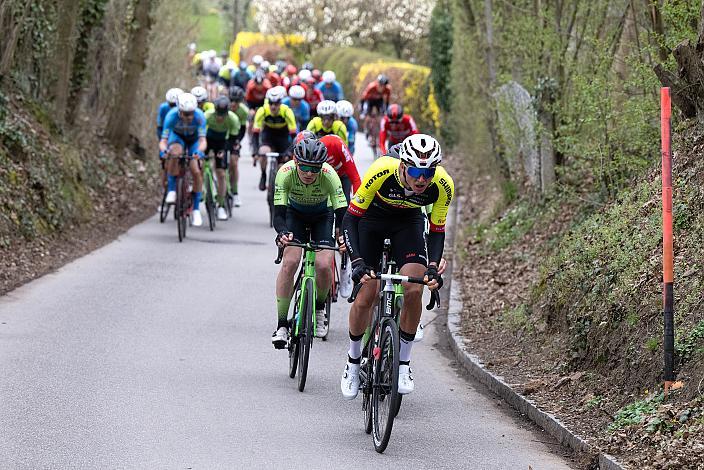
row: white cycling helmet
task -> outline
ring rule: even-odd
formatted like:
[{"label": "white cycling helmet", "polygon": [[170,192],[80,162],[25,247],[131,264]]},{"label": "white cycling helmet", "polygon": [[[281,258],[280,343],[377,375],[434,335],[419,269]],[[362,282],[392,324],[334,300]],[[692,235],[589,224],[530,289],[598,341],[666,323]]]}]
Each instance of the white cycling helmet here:
[{"label": "white cycling helmet", "polygon": [[258,66],[262,63],[263,59],[263,57],[262,56],[257,54],[252,57],[252,63]]},{"label": "white cycling helmet", "polygon": [[352,116],[354,112],[354,107],[352,103],[346,100],[341,100],[336,103],[336,110],[338,115],[343,118],[348,118]]},{"label": "white cycling helmet", "polygon": [[416,134],[408,137],[403,141],[401,149],[399,153],[401,160],[409,166],[420,168],[432,168],[439,164],[442,160],[442,152],[439,144],[436,139],[429,135],[425,134]]},{"label": "white cycling helmet", "polygon": [[329,70],[326,71],[322,73],[322,81],[328,84],[332,83],[336,80],[336,76],[334,72]]},{"label": "white cycling helmet", "polygon": [[305,96],[305,91],[303,87],[299,85],[293,85],[295,86],[291,86],[288,93],[291,98],[296,99],[303,99]]},{"label": "white cycling helmet", "polygon": [[190,94],[192,94],[196,99],[198,103],[200,103],[206,101],[208,97],[208,93],[206,89],[205,88],[200,86],[196,86],[191,89]]},{"label": "white cycling helmet", "polygon": [[271,64],[267,61],[265,60],[261,62],[260,67],[267,72],[269,71],[269,68]]},{"label": "white cycling helmet", "polygon": [[184,92],[182,89],[178,88],[170,88],[166,93],[165,98],[168,103],[173,105],[177,103],[177,100],[178,96]]},{"label": "white cycling helmet", "polygon": [[303,69],[299,71],[298,76],[301,82],[305,82],[312,77],[312,73],[309,69]]},{"label": "white cycling helmet", "polygon": [[198,106],[198,103],[196,98],[193,94],[189,93],[183,93],[178,96],[177,102],[179,111],[186,112],[194,112]]},{"label": "white cycling helmet", "polygon": [[334,115],[336,112],[336,102],[329,100],[323,100],[317,105],[316,109],[318,116],[330,115]]},{"label": "white cycling helmet", "polygon": [[286,89],[282,86],[277,86],[267,90],[266,97],[270,104],[273,103],[280,103],[286,96]]}]

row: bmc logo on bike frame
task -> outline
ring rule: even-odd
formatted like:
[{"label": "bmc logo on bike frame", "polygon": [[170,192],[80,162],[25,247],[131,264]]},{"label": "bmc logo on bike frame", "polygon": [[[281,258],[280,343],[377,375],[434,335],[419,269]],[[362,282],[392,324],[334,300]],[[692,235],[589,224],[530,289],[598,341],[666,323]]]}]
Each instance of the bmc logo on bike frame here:
[{"label": "bmc logo on bike frame", "polygon": [[386,169],[386,170],[379,172],[370,179],[365,185],[365,189],[369,189],[372,184],[373,184],[375,180],[385,175],[390,173],[390,169]]}]

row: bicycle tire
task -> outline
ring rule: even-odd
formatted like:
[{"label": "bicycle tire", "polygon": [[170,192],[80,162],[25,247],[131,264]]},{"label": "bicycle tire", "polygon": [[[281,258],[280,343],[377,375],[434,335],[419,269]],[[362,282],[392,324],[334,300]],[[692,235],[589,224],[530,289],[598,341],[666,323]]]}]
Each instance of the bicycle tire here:
[{"label": "bicycle tire", "polygon": [[295,293],[293,302],[294,310],[292,319],[289,323],[289,327],[291,338],[289,344],[289,377],[292,379],[296,377],[297,368],[299,359],[300,349],[300,344],[298,340],[298,336],[296,333],[296,324],[298,316],[298,308],[300,296],[300,291],[298,288],[299,282],[297,281],[295,289]]},{"label": "bicycle tire", "polygon": [[177,194],[176,203],[174,211],[176,219],[179,242],[182,242],[186,235],[186,230],[185,223],[187,215],[186,216],[185,196],[186,186],[185,177],[179,176],[177,179]]},{"label": "bicycle tire", "polygon": [[364,366],[366,369],[367,375],[366,373],[367,378],[361,386],[363,387],[363,402],[362,406],[364,413],[364,428],[366,434],[371,434],[373,426],[371,404],[371,380],[370,378],[372,369],[370,365],[373,364],[371,355],[367,355],[367,362]]},{"label": "bicycle tire", "polygon": [[208,217],[209,223],[209,227],[210,231],[213,231],[216,225],[216,211],[214,198],[213,193],[213,183],[212,175],[209,171],[206,176],[205,185],[205,200],[206,210]]},{"label": "bicycle tire", "polygon": [[326,333],[321,339],[324,341],[327,341],[329,335],[331,324],[330,320],[331,316],[331,311],[332,301],[331,292],[329,292],[327,297],[326,300],[325,306],[326,318],[328,326]]},{"label": "bicycle tire", "polygon": [[169,191],[165,189],[162,199],[160,209],[160,223],[164,223],[168,215],[170,209],[170,205],[166,204],[166,199],[168,192]]},{"label": "bicycle tire", "polygon": [[304,292],[305,298],[303,315],[302,322],[302,331],[298,338],[300,351],[299,353],[298,378],[298,391],[303,392],[306,384],[310,353],[313,339],[313,311],[314,307],[313,303],[314,287],[312,279],[306,279],[306,283],[304,287]]},{"label": "bicycle tire", "polygon": [[268,170],[267,198],[268,206],[269,204],[270,223],[270,227],[273,227],[274,211],[274,192],[275,182],[276,176],[278,169],[276,164],[271,164],[273,162],[268,162],[270,163]]},{"label": "bicycle tire", "polygon": [[389,442],[395,417],[394,412],[397,406],[398,397],[399,347],[399,338],[398,327],[392,319],[385,319],[382,323],[378,346],[380,348],[379,359],[374,361],[373,370],[373,385],[371,402],[372,406],[372,417],[373,425],[372,434],[375,450],[379,453],[383,453],[387,447]]}]

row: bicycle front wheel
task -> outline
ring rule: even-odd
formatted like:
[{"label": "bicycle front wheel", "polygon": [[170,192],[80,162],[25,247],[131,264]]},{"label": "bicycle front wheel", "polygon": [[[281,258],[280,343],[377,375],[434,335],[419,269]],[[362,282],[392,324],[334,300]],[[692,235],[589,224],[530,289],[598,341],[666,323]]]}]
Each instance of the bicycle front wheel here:
[{"label": "bicycle front wheel", "polygon": [[373,390],[371,399],[373,428],[372,433],[375,450],[380,453],[384,453],[389,441],[397,408],[398,396],[399,352],[399,337],[398,328],[392,319],[387,319],[382,324],[381,333],[378,345],[379,349],[374,362]]},{"label": "bicycle front wheel", "polygon": [[309,360],[310,352],[314,335],[313,314],[314,305],[313,298],[314,293],[313,289],[315,288],[312,279],[306,279],[306,283],[304,287],[305,297],[304,308],[301,314],[303,315],[302,322],[302,328],[298,339],[299,343],[298,390],[303,393],[306,384]]}]

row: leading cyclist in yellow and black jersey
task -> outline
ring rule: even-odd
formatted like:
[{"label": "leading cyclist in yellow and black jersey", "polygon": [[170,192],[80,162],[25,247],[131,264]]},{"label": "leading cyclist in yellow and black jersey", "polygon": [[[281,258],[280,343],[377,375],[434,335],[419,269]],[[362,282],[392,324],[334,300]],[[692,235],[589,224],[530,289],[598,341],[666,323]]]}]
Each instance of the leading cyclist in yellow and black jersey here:
[{"label": "leading cyclist in yellow and black jersey", "polygon": [[[341,380],[341,390],[346,399],[356,398],[360,384],[359,373],[362,350],[362,338],[370,320],[378,285],[371,275],[378,270],[384,239],[389,238],[392,243],[392,255],[402,275],[427,278],[429,289],[440,288],[438,269],[444,247],[446,217],[454,194],[454,181],[440,164],[442,156],[440,145],[433,137],[422,133],[406,137],[401,147],[399,160],[389,156],[382,156],[374,162],[363,177],[361,185],[350,204],[343,223],[345,241],[353,267],[352,280],[364,283],[350,310],[349,323],[350,344],[347,363]],[[410,365],[411,349],[421,315],[423,285],[407,284],[404,288],[404,301],[400,318],[399,393],[406,394],[413,391],[414,385]],[[425,221],[420,208],[433,203],[429,216],[430,228],[426,244]]]}]

